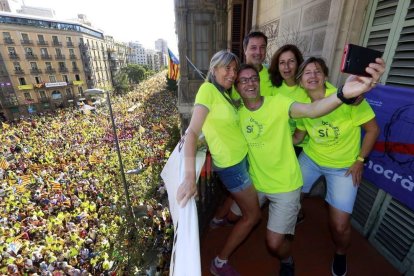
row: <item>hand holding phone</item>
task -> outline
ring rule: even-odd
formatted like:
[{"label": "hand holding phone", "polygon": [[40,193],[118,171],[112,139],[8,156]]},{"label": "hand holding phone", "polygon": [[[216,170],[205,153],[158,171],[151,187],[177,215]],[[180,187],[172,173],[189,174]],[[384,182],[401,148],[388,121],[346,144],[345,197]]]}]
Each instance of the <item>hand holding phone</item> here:
[{"label": "hand holding phone", "polygon": [[375,63],[375,59],[382,57],[382,52],[364,47],[352,44],[347,44],[345,46],[341,64],[341,71],[345,73],[362,76],[371,77],[371,75],[365,72],[366,67],[368,67],[370,63]]}]

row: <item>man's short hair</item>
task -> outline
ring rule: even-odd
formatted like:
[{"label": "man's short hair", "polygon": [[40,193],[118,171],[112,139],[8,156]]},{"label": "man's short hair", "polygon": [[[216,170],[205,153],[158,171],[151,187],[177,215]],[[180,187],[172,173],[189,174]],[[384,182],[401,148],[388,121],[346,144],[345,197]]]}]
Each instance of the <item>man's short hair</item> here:
[{"label": "man's short hair", "polygon": [[250,39],[253,38],[260,37],[264,39],[267,47],[268,39],[267,37],[263,32],[259,31],[252,31],[244,37],[243,42],[243,46],[244,52],[246,49]]}]

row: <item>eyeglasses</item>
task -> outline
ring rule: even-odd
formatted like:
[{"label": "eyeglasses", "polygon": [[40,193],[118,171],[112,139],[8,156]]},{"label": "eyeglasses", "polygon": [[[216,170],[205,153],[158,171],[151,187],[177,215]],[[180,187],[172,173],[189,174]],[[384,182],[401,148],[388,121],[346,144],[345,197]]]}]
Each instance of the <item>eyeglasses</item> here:
[{"label": "eyeglasses", "polygon": [[257,76],[253,76],[249,78],[241,78],[237,81],[242,84],[247,84],[251,81],[253,83],[255,83],[259,81],[259,76],[255,75]]}]

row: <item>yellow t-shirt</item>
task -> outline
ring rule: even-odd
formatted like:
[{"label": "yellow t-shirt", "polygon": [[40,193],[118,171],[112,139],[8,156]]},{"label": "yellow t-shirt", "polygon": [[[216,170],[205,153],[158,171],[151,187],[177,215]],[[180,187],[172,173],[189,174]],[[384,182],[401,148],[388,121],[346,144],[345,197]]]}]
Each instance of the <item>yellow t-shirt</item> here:
[{"label": "yellow t-shirt", "polygon": [[222,94],[212,83],[204,82],[200,87],[196,96],[195,105],[202,105],[208,108],[209,112],[203,125],[202,129],[215,165],[220,168],[224,168],[232,166],[240,162],[247,155],[247,143],[240,129],[240,126],[236,108],[226,99],[227,95]]},{"label": "yellow t-shirt", "polygon": [[252,111],[243,106],[239,110],[240,122],[243,134],[247,141],[249,149],[248,153],[249,167],[249,171],[256,189],[261,192],[270,193],[278,193],[289,192],[297,189],[303,185],[302,177],[298,162],[293,148],[291,135],[288,123],[289,117],[289,108],[294,101],[282,95],[264,97],[263,105],[258,110]]},{"label": "yellow t-shirt", "polygon": [[[306,92],[305,89],[298,85],[290,86],[287,85],[285,81],[283,81],[281,86],[279,87],[274,87],[273,92],[275,94],[279,93],[288,97],[292,99],[296,102],[303,103],[310,103],[311,101]],[[295,119],[290,118],[289,123],[292,136],[297,126],[296,119]],[[295,146],[303,147],[308,143],[309,137],[310,136],[306,135],[301,143]],[[327,89],[332,89],[330,88],[336,89],[333,85],[328,82],[326,82]]]},{"label": "yellow t-shirt", "polygon": [[[306,130],[310,138],[308,143],[303,148],[304,152],[315,162],[321,166],[333,168],[345,168],[351,166],[354,162],[360,150],[361,136],[361,125],[374,118],[375,114],[369,104],[365,100],[360,104],[355,106],[343,104],[327,115],[317,118],[312,119],[308,118],[304,118],[297,121],[297,127],[302,130]],[[325,98],[336,92],[336,89],[331,88],[326,90]]]}]

